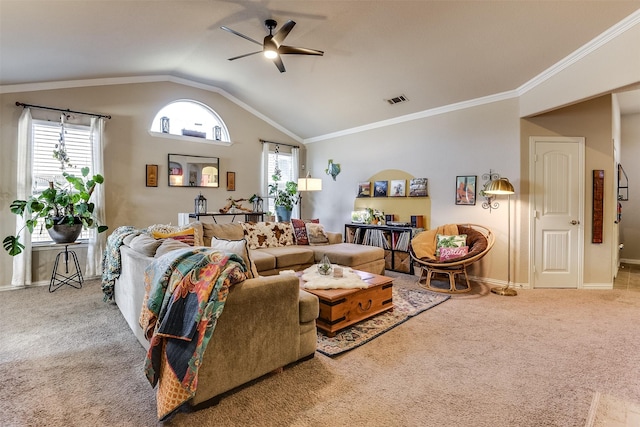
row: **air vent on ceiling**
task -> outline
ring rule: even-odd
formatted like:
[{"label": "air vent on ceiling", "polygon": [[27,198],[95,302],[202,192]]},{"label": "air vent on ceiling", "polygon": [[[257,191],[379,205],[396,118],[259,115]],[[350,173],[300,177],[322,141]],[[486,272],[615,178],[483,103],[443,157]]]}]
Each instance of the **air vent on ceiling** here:
[{"label": "air vent on ceiling", "polygon": [[408,101],[408,98],[404,95],[400,95],[386,100],[390,105],[392,105]]}]

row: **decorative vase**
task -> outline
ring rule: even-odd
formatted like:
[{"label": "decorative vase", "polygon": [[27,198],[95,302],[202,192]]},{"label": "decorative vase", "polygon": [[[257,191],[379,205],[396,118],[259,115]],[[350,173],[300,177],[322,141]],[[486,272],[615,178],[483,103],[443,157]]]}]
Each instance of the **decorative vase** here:
[{"label": "decorative vase", "polygon": [[332,271],[332,265],[327,255],[325,253],[321,261],[318,265],[317,267],[318,271],[319,274],[324,275],[330,275]]},{"label": "decorative vase", "polygon": [[292,211],[287,209],[287,208],[280,206],[276,206],[275,209],[276,216],[276,220],[279,222],[286,222],[290,221],[292,213]]},{"label": "decorative vase", "polygon": [[47,230],[51,238],[55,243],[62,244],[66,244],[75,242],[82,231],[83,224],[61,224],[55,225]]}]

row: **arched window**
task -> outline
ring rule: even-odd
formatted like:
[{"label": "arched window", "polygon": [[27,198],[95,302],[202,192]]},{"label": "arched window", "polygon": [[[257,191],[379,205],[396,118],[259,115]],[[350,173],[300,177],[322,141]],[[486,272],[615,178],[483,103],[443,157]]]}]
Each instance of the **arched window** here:
[{"label": "arched window", "polygon": [[157,136],[177,136],[202,139],[206,142],[210,142],[225,145],[231,145],[230,135],[227,128],[223,121],[218,114],[209,107],[199,102],[192,100],[183,99],[172,102],[161,109],[156,115],[151,125],[150,132]]}]

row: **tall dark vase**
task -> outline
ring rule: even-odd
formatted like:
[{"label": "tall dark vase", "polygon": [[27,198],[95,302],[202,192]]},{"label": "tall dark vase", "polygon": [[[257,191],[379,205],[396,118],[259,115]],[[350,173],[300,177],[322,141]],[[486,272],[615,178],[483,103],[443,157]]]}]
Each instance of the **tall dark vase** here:
[{"label": "tall dark vase", "polygon": [[281,222],[286,222],[290,221],[292,213],[292,211],[284,207],[280,206],[275,206],[276,221]]},{"label": "tall dark vase", "polygon": [[71,243],[75,242],[82,231],[83,223],[71,224],[73,225],[65,224],[61,224],[55,225],[47,230],[52,240],[56,243],[60,244]]}]

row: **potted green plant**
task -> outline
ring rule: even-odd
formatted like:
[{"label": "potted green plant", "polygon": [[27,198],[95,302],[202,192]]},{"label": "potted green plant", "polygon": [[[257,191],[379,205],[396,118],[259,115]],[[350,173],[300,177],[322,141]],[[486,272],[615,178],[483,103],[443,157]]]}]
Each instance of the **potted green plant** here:
[{"label": "potted green plant", "polygon": [[284,184],[284,188],[280,188],[279,184],[280,175],[275,173],[272,177],[275,182],[269,185],[269,195],[274,197],[275,212],[277,221],[290,221],[293,206],[298,203],[297,188],[297,183],[292,181],[286,181]]},{"label": "potted green plant", "polygon": [[62,172],[66,182],[62,185],[56,185],[50,181],[49,187],[40,194],[31,196],[26,200],[14,200],[10,206],[11,213],[22,216],[26,219],[25,226],[15,235],[7,236],[3,241],[3,247],[12,256],[20,254],[25,247],[20,241],[20,234],[26,227],[31,233],[40,219],[44,219],[43,225],[48,231],[53,241],[57,243],[73,243],[83,229],[97,228],[98,233],[106,231],[109,227],[99,224],[94,214],[95,204],[90,199],[96,185],[102,184],[104,180],[103,176],[99,174],[89,177],[89,167],[81,168],[82,177],[77,177],[71,174]]}]

